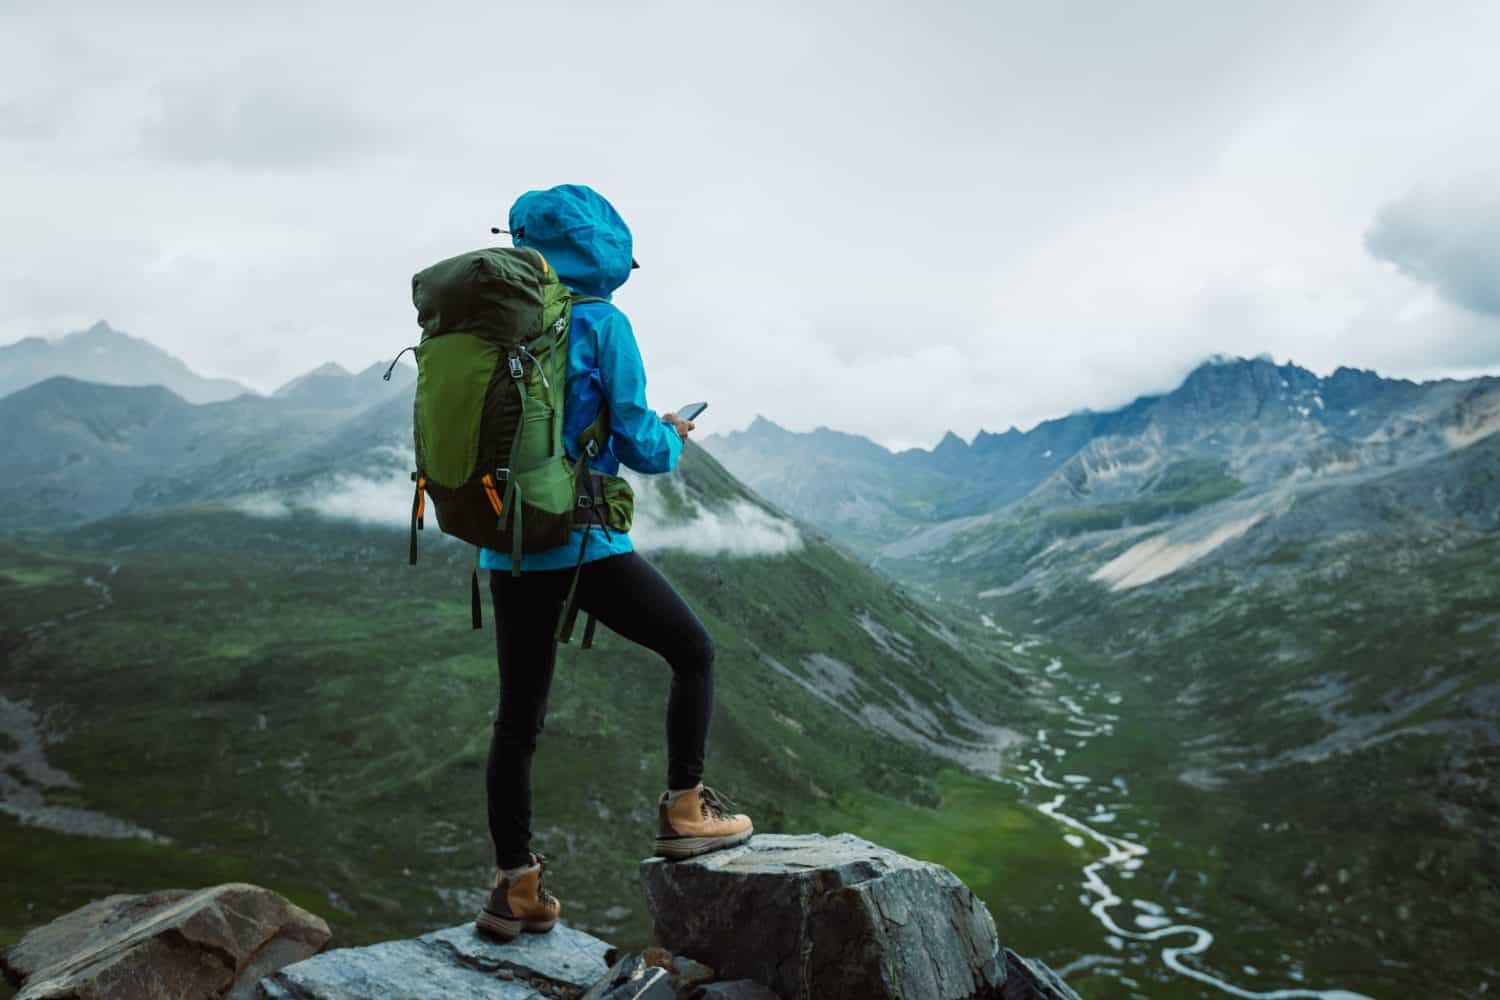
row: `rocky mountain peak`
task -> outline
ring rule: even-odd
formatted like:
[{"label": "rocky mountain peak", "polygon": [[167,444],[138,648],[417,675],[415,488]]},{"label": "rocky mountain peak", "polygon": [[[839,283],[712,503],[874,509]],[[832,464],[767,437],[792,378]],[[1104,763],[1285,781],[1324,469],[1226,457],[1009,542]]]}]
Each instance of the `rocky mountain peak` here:
[{"label": "rocky mountain peak", "polygon": [[758,414],[746,428],[745,433],[763,435],[788,433],[783,427],[764,416]]},{"label": "rocky mountain peak", "polygon": [[221,401],[250,392],[244,385],[228,379],[207,378],[194,372],[185,362],[144,339],[124,333],[101,319],[86,329],[70,333],[56,340],[29,338],[0,348],[0,397],[61,375],[93,382],[125,386],[161,385],[194,404]]},{"label": "rocky mountain peak", "polygon": [[946,453],[965,452],[969,451],[969,445],[953,431],[949,430],[933,449],[933,453]]},{"label": "rocky mountain peak", "polygon": [[298,392],[311,381],[321,379],[346,379],[350,377],[350,373],[340,365],[334,362],[326,362],[303,374],[295,377],[276,389],[272,394],[275,398],[285,398]]}]

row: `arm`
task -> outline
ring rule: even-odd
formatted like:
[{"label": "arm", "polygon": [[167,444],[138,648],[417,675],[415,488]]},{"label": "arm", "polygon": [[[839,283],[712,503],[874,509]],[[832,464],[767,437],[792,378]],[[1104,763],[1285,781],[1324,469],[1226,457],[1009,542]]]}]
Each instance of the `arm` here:
[{"label": "arm", "polygon": [[670,471],[675,467],[683,445],[679,433],[647,406],[645,393],[646,379],[643,363],[629,320],[619,310],[611,310],[610,315],[596,326],[598,349],[597,360],[608,410],[612,449],[623,464],[640,473],[661,473]]}]

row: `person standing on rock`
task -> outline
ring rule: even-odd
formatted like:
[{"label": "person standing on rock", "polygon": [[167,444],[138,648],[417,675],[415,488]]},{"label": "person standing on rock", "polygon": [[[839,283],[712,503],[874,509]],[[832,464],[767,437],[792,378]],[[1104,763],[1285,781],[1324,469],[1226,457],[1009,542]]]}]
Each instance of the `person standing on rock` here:
[{"label": "person standing on rock", "polygon": [[[482,548],[479,563],[489,571],[495,618],[500,694],[486,771],[489,828],[494,845],[497,870],[489,900],[476,919],[479,929],[503,938],[552,929],[561,908],[558,899],[541,887],[544,857],[531,851],[531,762],[541,732],[557,654],[556,628],[582,547],[583,561],[577,581],[576,604],[619,635],[661,655],[673,671],[666,717],[668,756],[667,790],[659,798],[655,854],[674,860],[745,842],[753,832],[750,817],[729,812],[725,799],[702,783],[706,740],[712,708],[714,646],[702,623],[664,577],[632,547],[628,531],[576,527],[565,546],[522,556],[519,576],[513,575],[510,553]],[[670,413],[659,416],[646,405],[644,367],[629,319],[608,300],[635,268],[631,232],[612,205],[597,192],[579,184],[524,193],[510,209],[508,229],[516,246],[538,250],[572,292],[588,297],[572,309],[564,410],[564,443],[573,462],[579,459],[577,440],[604,412],[608,439],[589,463],[596,471],[614,475],[622,463],[640,474],[670,473],[694,424]]]}]

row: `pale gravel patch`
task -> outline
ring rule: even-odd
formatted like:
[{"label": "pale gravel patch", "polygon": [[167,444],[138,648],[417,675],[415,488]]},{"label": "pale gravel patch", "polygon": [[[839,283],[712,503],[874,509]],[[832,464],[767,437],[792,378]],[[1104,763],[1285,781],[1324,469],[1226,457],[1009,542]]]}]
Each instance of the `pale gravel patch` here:
[{"label": "pale gravel patch", "polygon": [[1204,536],[1188,541],[1174,542],[1166,532],[1136,544],[1089,575],[1090,579],[1108,584],[1113,592],[1139,587],[1174,573],[1207,555],[1224,544],[1242,536],[1267,516],[1263,511],[1250,516],[1219,526]]}]

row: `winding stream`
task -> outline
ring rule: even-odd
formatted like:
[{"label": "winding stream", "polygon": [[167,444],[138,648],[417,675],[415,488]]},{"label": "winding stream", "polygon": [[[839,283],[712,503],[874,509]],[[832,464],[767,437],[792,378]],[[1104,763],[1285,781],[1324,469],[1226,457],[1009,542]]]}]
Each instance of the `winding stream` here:
[{"label": "winding stream", "polygon": [[[1116,872],[1124,879],[1132,878],[1150,852],[1143,844],[1102,832],[1083,819],[1064,811],[1075,789],[1092,785],[1091,777],[1067,773],[1058,780],[1047,772],[1045,761],[1054,765],[1066,756],[1069,748],[1049,742],[1049,729],[1039,729],[1036,737],[1037,755],[1016,766],[1023,785],[1052,795],[1038,810],[1075,833],[1065,835],[1070,844],[1080,847],[1090,839],[1105,849],[1106,854],[1083,867],[1084,901],[1090,912],[1114,939],[1160,943],[1160,961],[1174,972],[1232,996],[1255,1000],[1373,1000],[1368,995],[1337,989],[1286,988],[1261,991],[1252,990],[1186,963],[1186,956],[1205,956],[1215,940],[1213,932],[1199,925],[1171,921],[1165,906],[1144,898],[1131,897],[1137,929],[1125,928],[1110,912],[1127,901],[1111,887],[1105,876]],[[1072,684],[1075,692],[1057,695],[1056,700],[1068,713],[1063,733],[1077,749],[1091,740],[1112,735],[1119,716],[1101,711],[1092,717],[1078,700],[1100,698],[1111,707],[1121,704],[1120,694],[1099,691],[1098,684],[1083,690],[1066,672],[1061,661],[1053,658],[1042,670],[1047,680],[1057,685]],[[1095,823],[1112,822],[1117,813],[1098,803],[1089,818]],[[1111,957],[1088,957],[1071,964],[1073,969],[1118,961]],[[1023,654],[1036,642],[1012,644],[1012,650]],[[1113,784],[1122,793],[1129,792],[1124,780],[1117,777]]]}]

